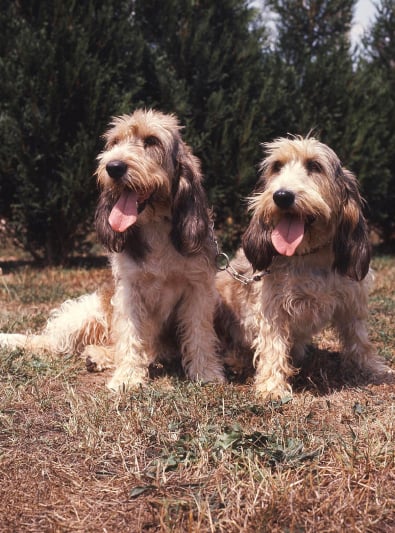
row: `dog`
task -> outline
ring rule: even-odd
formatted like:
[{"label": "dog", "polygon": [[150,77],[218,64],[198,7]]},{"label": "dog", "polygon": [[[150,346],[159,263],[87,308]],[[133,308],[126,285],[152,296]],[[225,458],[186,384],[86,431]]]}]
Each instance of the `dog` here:
[{"label": "dog", "polygon": [[267,156],[261,164],[259,181],[248,203],[252,218],[242,238],[242,247],[231,264],[231,269],[237,276],[229,276],[229,269],[217,275],[217,288],[221,296],[216,313],[217,330],[227,354],[226,361],[230,367],[251,363],[255,368],[255,386],[257,394],[262,398],[278,399],[292,392],[289,380],[303,360],[308,342],[329,323],[337,330],[342,346],[341,365],[346,375],[360,374],[370,379],[381,378],[389,370],[376,354],[367,334],[368,293],[374,276],[369,268],[370,258],[367,225],[362,212],[363,203],[355,176],[342,166],[338,157],[331,148],[312,137],[292,137],[279,139],[266,144]]},{"label": "dog", "polygon": [[59,354],[78,352],[86,359],[88,370],[100,371],[110,367],[116,367],[107,387],[120,392],[146,383],[150,365],[156,361],[179,356],[186,376],[192,380],[224,382],[223,366],[218,354],[218,340],[214,330],[213,319],[216,302],[215,275],[215,246],[213,241],[211,216],[202,184],[201,164],[181,137],[181,128],[176,117],[153,110],[137,110],[132,114],[114,118],[104,136],[105,148],[98,157],[97,180],[101,191],[96,212],[96,229],[99,240],[109,253],[114,283],[98,292],[65,302],[51,317],[42,335],[31,336],[1,334],[1,345],[51,350]]}]

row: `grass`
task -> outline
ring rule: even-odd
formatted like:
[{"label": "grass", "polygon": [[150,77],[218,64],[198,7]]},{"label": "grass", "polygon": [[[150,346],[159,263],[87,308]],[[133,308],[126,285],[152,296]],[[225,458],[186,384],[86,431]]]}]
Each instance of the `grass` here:
[{"label": "grass", "polygon": [[[144,389],[115,398],[104,386],[109,374],[87,374],[82,361],[72,357],[59,358],[2,349],[0,355],[0,531],[37,532],[324,532],[389,532],[395,530],[395,439],[394,430],[395,384],[351,386],[337,382],[325,360],[335,360],[335,345],[329,333],[319,338],[318,364],[297,378],[294,397],[271,403],[259,403],[248,384],[200,385],[162,374]],[[16,268],[9,264],[0,277],[0,330],[6,331],[40,330],[50,309],[64,300],[92,290],[109,275],[104,268],[35,269],[28,265]],[[390,256],[382,256],[373,261],[377,274],[376,287],[371,296],[370,332],[379,352],[394,367],[395,337],[393,323],[394,312],[395,260]]]}]

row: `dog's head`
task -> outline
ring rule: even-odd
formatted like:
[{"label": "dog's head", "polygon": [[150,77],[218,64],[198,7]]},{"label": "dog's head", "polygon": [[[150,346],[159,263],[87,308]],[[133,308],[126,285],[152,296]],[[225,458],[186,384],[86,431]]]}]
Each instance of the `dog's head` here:
[{"label": "dog's head", "polygon": [[109,251],[121,252],[124,248],[133,249],[133,255],[140,258],[144,253],[144,247],[141,229],[155,214],[162,213],[171,218],[172,223],[170,237],[176,249],[184,255],[198,253],[209,232],[209,217],[206,198],[203,188],[199,161],[183,141],[180,134],[180,127],[176,118],[153,110],[138,110],[131,114],[115,118],[104,136],[106,143],[104,151],[98,156],[97,179],[102,191],[96,212],[96,227],[99,239]]},{"label": "dog's head", "polygon": [[367,225],[362,213],[362,200],[359,193],[357,180],[351,173],[343,168],[336,154],[326,145],[313,138],[281,138],[265,145],[267,156],[261,164],[261,177],[249,203],[252,214],[250,223],[243,237],[243,247],[247,257],[255,269],[263,270],[269,267],[275,255],[291,256],[296,255],[306,255],[317,252],[322,248],[331,246],[333,251],[333,268],[341,274],[356,280],[364,279],[368,271],[370,259]]}]

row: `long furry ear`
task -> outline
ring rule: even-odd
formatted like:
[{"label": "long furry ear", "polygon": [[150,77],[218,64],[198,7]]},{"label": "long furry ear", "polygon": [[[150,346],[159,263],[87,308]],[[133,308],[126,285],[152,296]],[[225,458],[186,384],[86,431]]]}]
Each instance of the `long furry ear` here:
[{"label": "long furry ear", "polygon": [[271,241],[271,230],[261,219],[256,216],[253,216],[242,238],[242,247],[247,258],[255,270],[264,270],[269,267],[276,253]]},{"label": "long furry ear", "polygon": [[172,225],[171,236],[172,241],[176,249],[183,255],[191,255],[199,252],[209,233],[209,222],[210,224],[206,195],[202,185],[202,178],[198,159],[191,154],[188,148],[184,143],[180,142],[177,158],[176,166],[177,166],[175,179],[173,185]]},{"label": "long furry ear", "polygon": [[334,263],[334,267],[340,274],[351,278],[358,281],[363,280],[369,270],[370,258],[370,249],[367,224],[362,212],[362,199],[359,192],[358,183],[354,175],[348,171],[342,168],[340,177],[343,197],[343,207],[333,245],[335,259]]}]

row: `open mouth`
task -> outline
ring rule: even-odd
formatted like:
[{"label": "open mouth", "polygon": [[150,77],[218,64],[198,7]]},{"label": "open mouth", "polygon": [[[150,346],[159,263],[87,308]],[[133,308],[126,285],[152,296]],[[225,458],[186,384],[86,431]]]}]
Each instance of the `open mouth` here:
[{"label": "open mouth", "polygon": [[302,241],[305,233],[306,227],[311,225],[315,219],[312,215],[304,219],[300,215],[288,213],[282,217],[273,230],[271,235],[272,243],[276,251],[281,255],[290,256],[294,255],[295,251]]},{"label": "open mouth", "polygon": [[125,231],[135,223],[139,215],[143,210],[150,194],[146,193],[139,193],[130,189],[124,189],[121,194],[118,200],[112,209],[108,219],[110,225],[113,230],[122,234]]}]

